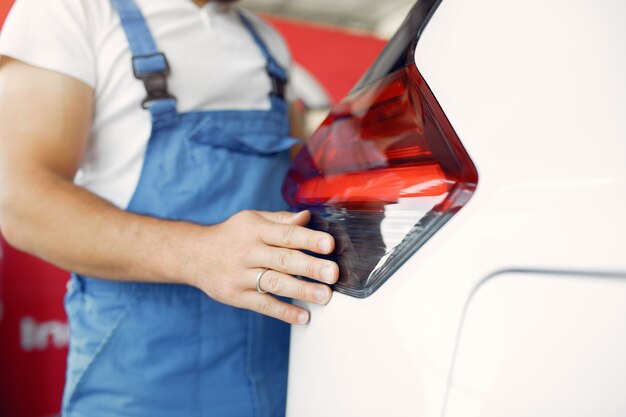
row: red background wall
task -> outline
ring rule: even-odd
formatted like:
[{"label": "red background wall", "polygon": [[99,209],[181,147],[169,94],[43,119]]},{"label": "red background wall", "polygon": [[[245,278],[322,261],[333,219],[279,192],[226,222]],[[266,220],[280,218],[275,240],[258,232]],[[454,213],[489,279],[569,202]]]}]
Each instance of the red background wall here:
[{"label": "red background wall", "polygon": [[[10,247],[0,239],[0,416],[23,417],[41,417],[55,415],[60,410],[67,346],[67,326],[62,301],[68,274],[43,262]],[[384,46],[385,42],[364,34],[348,32],[339,28],[316,25],[300,21],[286,20],[265,16],[283,34],[291,48],[294,59],[314,75],[324,85],[334,101],[341,99],[351,88]],[[0,28],[14,0],[0,0]]]},{"label": "red background wall", "polygon": [[13,2],[13,0],[1,0],[0,3],[0,27],[1,27],[10,8]]},{"label": "red background wall", "polygon": [[326,88],[334,102],[343,98],[356,83],[364,72],[378,55],[387,42],[362,32],[355,32],[331,26],[315,24],[303,21],[282,19],[269,16],[264,16],[285,38],[292,52],[293,59],[313,74]]}]

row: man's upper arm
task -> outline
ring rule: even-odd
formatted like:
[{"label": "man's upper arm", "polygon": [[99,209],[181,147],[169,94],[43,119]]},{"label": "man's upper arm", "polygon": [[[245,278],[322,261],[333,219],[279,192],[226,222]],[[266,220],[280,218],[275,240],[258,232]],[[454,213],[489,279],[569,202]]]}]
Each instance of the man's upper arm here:
[{"label": "man's upper arm", "polygon": [[92,120],[93,102],[93,89],[77,79],[52,71],[33,66],[5,56],[0,56],[0,192],[22,186],[25,181],[39,173],[51,173],[71,181],[79,167],[85,152]]}]

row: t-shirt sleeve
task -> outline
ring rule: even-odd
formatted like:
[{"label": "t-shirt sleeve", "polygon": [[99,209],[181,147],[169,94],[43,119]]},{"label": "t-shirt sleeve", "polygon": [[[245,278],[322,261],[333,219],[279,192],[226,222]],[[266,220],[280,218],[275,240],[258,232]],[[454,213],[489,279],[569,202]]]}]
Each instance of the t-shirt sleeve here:
[{"label": "t-shirt sleeve", "polygon": [[85,83],[93,88],[95,84],[95,62],[91,39],[82,0],[17,0],[10,12],[0,34],[0,55],[8,56],[31,65],[54,71],[73,77]]}]

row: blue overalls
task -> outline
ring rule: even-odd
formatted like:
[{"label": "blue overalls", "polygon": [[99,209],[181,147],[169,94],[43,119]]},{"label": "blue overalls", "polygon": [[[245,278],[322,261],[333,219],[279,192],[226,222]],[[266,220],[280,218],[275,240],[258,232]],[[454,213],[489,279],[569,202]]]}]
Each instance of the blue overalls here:
[{"label": "blue overalls", "polygon": [[[219,417],[275,417],[284,415],[288,358],[289,326],[277,320],[218,303],[196,289],[185,285],[115,282],[73,274],[66,299],[71,335],[66,384],[63,401],[63,417],[133,416],[166,417],[206,416]],[[142,105],[152,114],[152,128],[139,181],[127,211],[162,218],[182,220],[208,225],[221,222],[243,209],[284,210],[288,208],[280,193],[280,186],[290,163],[289,150],[296,140],[290,138],[286,103],[283,97],[286,75],[244,14],[241,19],[267,61],[267,72],[273,84],[270,110],[177,112],[175,98],[168,92],[166,82],[168,67],[164,54],[158,51],[142,14],[133,0],[111,0],[119,15],[132,52],[132,66],[135,76],[144,83],[148,94]]]}]

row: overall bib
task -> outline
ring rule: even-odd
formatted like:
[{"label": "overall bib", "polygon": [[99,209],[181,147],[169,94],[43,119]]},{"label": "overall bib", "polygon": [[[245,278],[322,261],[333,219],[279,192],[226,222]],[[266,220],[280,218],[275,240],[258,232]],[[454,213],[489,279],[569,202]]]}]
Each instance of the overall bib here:
[{"label": "overall bib", "polygon": [[[166,417],[204,416],[221,417],[275,417],[284,416],[288,358],[289,326],[277,320],[218,303],[196,289],[185,285],[115,282],[73,274],[65,300],[71,331],[67,376],[63,402],[63,417],[133,416]],[[126,34],[132,54],[132,66],[135,76],[144,83],[148,94],[142,105],[152,114],[152,129],[139,182],[127,210],[135,213],[208,225],[224,221],[239,211],[249,209],[274,211],[289,209],[280,194],[280,188],[290,162],[289,150],[296,140],[289,137],[287,104],[283,98],[286,74],[244,15],[239,15],[268,63],[266,68],[273,85],[270,110],[177,112],[175,98],[167,92],[166,79],[168,68],[164,54],[158,51],[141,12],[133,0],[112,0]]]}]

